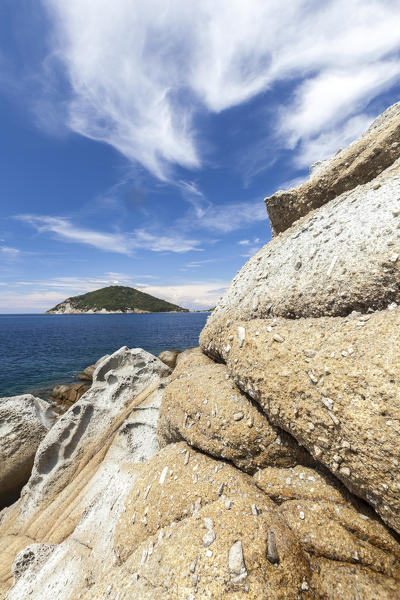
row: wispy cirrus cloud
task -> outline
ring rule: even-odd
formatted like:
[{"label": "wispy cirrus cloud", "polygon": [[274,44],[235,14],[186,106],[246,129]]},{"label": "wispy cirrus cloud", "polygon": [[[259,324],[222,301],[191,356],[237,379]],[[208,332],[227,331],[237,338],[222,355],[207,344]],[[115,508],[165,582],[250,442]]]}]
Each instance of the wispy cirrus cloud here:
[{"label": "wispy cirrus cloud", "polygon": [[0,253],[6,256],[11,257],[15,257],[21,253],[21,252],[19,249],[11,247],[5,246],[0,246]]},{"label": "wispy cirrus cloud", "polygon": [[222,205],[210,205],[203,215],[196,220],[196,227],[200,227],[212,231],[224,234],[229,233],[238,229],[243,229],[258,222],[266,222],[266,211],[264,203],[261,199],[256,201],[242,202],[233,202]]},{"label": "wispy cirrus cloud", "polygon": [[327,0],[297,0],[282,8],[281,0],[204,0],[200,2],[150,0],[134,2],[99,0],[42,0],[48,11],[53,25],[51,62],[61,64],[68,79],[72,94],[66,99],[68,128],[85,136],[110,144],[131,161],[142,165],[159,179],[168,179],[170,166],[175,164],[191,169],[200,167],[203,159],[200,152],[201,131],[197,130],[197,116],[205,112],[217,113],[246,101],[284,81],[292,84],[292,96],[285,99],[286,106],[275,115],[277,144],[295,149],[305,162],[317,135],[331,132],[332,145],[346,138],[346,121],[365,112],[365,108],[372,99],[400,80],[400,6],[397,0]]},{"label": "wispy cirrus cloud", "polygon": [[212,205],[207,199],[196,183],[189,181],[179,180],[177,185],[180,190],[183,197],[193,208],[195,213],[196,218],[201,219],[206,213]]},{"label": "wispy cirrus cloud", "polygon": [[85,244],[104,251],[114,252],[130,256],[137,250],[148,250],[154,252],[166,252],[181,253],[201,250],[199,240],[184,238],[178,234],[169,236],[155,234],[142,229],[137,229],[131,232],[101,232],[76,226],[68,219],[64,217],[29,215],[18,215],[14,218],[34,227],[40,233],[52,233],[64,241]]}]

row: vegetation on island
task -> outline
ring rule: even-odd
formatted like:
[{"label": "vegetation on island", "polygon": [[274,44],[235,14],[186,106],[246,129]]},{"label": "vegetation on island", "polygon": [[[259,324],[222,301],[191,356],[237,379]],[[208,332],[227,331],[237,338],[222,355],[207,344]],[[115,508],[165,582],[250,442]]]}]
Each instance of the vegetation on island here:
[{"label": "vegetation on island", "polygon": [[49,312],[61,310],[66,303],[69,303],[74,310],[87,311],[91,310],[95,312],[103,309],[107,311],[117,311],[128,312],[136,310],[148,312],[188,312],[188,310],[179,306],[133,288],[124,286],[111,286],[70,298],[52,308]]}]

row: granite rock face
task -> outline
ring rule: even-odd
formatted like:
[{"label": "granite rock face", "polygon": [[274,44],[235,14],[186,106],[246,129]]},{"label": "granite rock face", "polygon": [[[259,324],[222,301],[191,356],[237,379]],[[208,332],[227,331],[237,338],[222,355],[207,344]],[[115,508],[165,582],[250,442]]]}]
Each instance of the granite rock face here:
[{"label": "granite rock face", "polygon": [[[305,467],[263,469],[252,478],[230,465],[198,452],[183,442],[169,445],[143,463],[132,461],[128,453],[122,453],[116,437],[91,480],[82,490],[72,509],[67,511],[71,533],[58,541],[55,526],[43,541],[31,544],[15,556],[13,567],[15,582],[8,594],[8,600],[19,600],[25,594],[34,600],[100,600],[107,598],[155,600],[208,599],[292,600],[376,598],[387,600],[396,598],[400,577],[400,545],[369,507],[361,506],[333,477]],[[65,500],[71,497],[71,490],[58,507],[66,511]]]},{"label": "granite rock face", "polygon": [[202,334],[202,341],[208,352],[226,362],[229,373],[240,388],[256,400],[272,423],[290,433],[320,462],[333,472],[354,492],[367,500],[390,526],[400,533],[400,430],[399,426],[400,398],[397,387],[400,377],[400,308],[367,315],[354,314],[346,318],[329,318],[290,320],[280,319],[227,322],[213,333],[210,328]]},{"label": "granite rock face", "polygon": [[117,424],[123,413],[138,394],[150,386],[158,386],[161,380],[169,375],[170,369],[158,359],[140,348],[132,349],[123,347],[103,360],[97,367],[94,373],[92,386],[57,422],[41,444],[36,455],[31,477],[24,491],[26,498],[23,504],[27,512],[34,513],[37,506],[41,504],[44,496],[56,495],[78,471],[82,462],[87,458],[104,439],[104,432],[108,433],[111,427]]},{"label": "granite rock face", "polygon": [[309,454],[304,451],[290,435],[270,424],[265,416],[254,404],[235,384],[230,377],[225,365],[215,363],[198,349],[184,354],[178,364],[163,395],[158,424],[159,437],[161,446],[182,440],[208,454],[231,462],[243,471],[250,473],[267,465],[284,466],[292,466],[302,462],[309,464],[312,460]]},{"label": "granite rock face", "polygon": [[217,322],[228,310],[233,311],[231,318],[246,320],[271,316],[281,316],[289,318],[335,315],[345,316],[354,310],[365,312],[369,309],[383,309],[393,302],[400,303],[400,160],[373,181],[342,195],[316,211],[312,212],[265,246],[240,270],[208,320],[206,329]]},{"label": "granite rock face", "polygon": [[162,391],[170,371],[167,366],[155,357],[140,349],[122,348],[98,365],[91,390],[59,419],[38,448],[31,477],[19,501],[0,514],[0,597],[12,584],[11,566],[14,562],[15,584],[8,593],[8,598],[20,598],[29,593],[29,597],[53,600],[66,598],[75,599],[80,589],[90,584],[92,576],[119,561],[113,550],[112,535],[127,493],[134,483],[135,475],[122,469],[121,465],[126,462],[132,465],[148,460],[158,451],[157,432],[157,420]]},{"label": "granite rock face", "polygon": [[315,593],[314,597],[335,600],[339,598],[361,598],[365,600],[383,599],[390,600],[399,596],[400,584],[400,546],[398,542],[377,517],[374,511],[351,495],[337,480],[328,473],[298,466],[294,468],[267,468],[259,472],[254,478],[258,486],[277,503],[286,523],[299,541],[309,560],[312,574],[310,588]]},{"label": "granite rock face", "polygon": [[320,207],[345,192],[353,189],[357,186],[371,181],[400,157],[400,102],[389,108],[373,122],[371,126],[360,139],[350,145],[347,149],[339,151],[332,159],[324,161],[312,171],[309,181],[299,186],[286,191],[279,191],[265,200],[273,233],[278,234],[289,228],[293,223],[313,210]]},{"label": "granite rock face", "polygon": [[16,500],[22,488],[29,479],[33,465],[35,454],[40,443],[54,423],[56,416],[48,403],[29,394],[5,398],[0,398],[0,509]]},{"label": "granite rock face", "polygon": [[[255,484],[251,478],[228,464],[222,463],[195,451],[183,443],[168,445],[138,471],[137,485],[127,497],[114,537],[115,551],[120,556],[120,568],[110,570],[82,596],[85,600],[103,598],[107,591],[123,600],[138,598],[145,600],[179,600],[183,598],[250,599],[285,599],[301,597],[302,589],[311,577],[308,561],[298,542],[271,501]],[[268,558],[267,545],[272,531],[279,554],[279,561]]]}]

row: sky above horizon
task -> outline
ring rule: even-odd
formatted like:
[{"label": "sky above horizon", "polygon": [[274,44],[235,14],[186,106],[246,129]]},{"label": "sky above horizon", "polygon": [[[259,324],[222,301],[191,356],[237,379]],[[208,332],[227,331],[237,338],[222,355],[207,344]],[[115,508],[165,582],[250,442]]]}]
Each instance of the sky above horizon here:
[{"label": "sky above horizon", "polygon": [[0,313],[41,313],[68,297],[110,285],[128,285],[191,309],[211,308],[239,269],[271,236],[263,199],[278,189],[286,189],[307,179],[311,163],[328,157],[361,135],[376,116],[400,98],[400,3],[396,0],[296,0],[284,5],[279,0],[77,0],[2,0],[0,6]]}]

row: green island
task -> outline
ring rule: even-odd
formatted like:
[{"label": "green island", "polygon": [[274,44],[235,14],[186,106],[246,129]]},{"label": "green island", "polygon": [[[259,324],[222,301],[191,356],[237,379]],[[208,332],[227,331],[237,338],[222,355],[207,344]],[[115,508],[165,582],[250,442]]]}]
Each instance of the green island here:
[{"label": "green island", "polygon": [[127,286],[110,286],[104,288],[69,298],[47,311],[46,314],[72,314],[91,313],[95,314],[100,313],[138,313],[181,312],[189,312],[187,309]]}]

